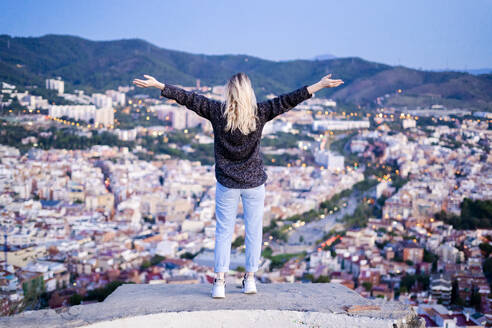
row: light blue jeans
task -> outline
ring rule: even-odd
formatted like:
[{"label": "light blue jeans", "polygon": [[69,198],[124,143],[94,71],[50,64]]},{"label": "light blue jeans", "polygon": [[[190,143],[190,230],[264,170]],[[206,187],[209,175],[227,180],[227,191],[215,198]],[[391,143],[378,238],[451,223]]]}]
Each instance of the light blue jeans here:
[{"label": "light blue jeans", "polygon": [[262,230],[265,194],[265,184],[253,188],[239,189],[229,188],[216,181],[216,228],[215,232],[214,269],[215,272],[229,272],[231,245],[240,197],[241,197],[243,206],[245,230],[245,268],[247,272],[256,272],[258,268],[262,244]]}]

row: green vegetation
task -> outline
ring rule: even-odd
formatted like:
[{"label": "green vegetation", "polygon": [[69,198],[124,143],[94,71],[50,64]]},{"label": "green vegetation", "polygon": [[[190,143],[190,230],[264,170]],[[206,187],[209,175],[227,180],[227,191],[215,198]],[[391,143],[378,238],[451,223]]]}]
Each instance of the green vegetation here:
[{"label": "green vegetation", "polygon": [[335,208],[339,209],[343,205],[342,201],[351,195],[352,191],[353,190],[347,189],[344,190],[336,194],[331,198],[328,200],[324,201],[319,205],[319,209],[326,213],[332,210],[336,212]]},{"label": "green vegetation", "polygon": [[22,283],[22,287],[24,295],[23,304],[23,309],[35,309],[39,305],[39,301],[44,293],[46,292],[46,286],[42,275],[29,280]]},{"label": "green vegetation", "polygon": [[368,163],[364,163],[366,167],[364,173],[365,179],[372,179],[376,177],[382,180],[386,178],[387,181],[391,180],[392,187],[395,187],[395,191],[397,191],[405,185],[409,180],[401,177],[398,172],[399,166],[395,163],[387,163],[382,165],[378,164]]},{"label": "green vegetation", "polygon": [[492,289],[492,257],[490,257],[486,259],[482,264],[484,274],[488,280],[491,287]]},{"label": "green vegetation", "polygon": [[481,307],[481,297],[479,293],[479,289],[477,286],[473,286],[470,298],[470,306],[474,308],[475,308],[476,311],[480,311]]},{"label": "green vegetation", "polygon": [[133,283],[134,282],[113,281],[103,286],[105,287],[98,288],[88,291],[87,295],[84,298],[84,300],[97,300],[98,302],[102,302],[108,296],[118,287],[123,284]]},{"label": "green vegetation", "polygon": [[41,87],[28,89],[29,93],[36,96],[40,96],[45,99],[47,99],[49,104],[62,105],[68,105],[72,104],[72,102],[65,99],[65,98],[58,96],[57,90],[47,89],[45,89],[44,83]]},{"label": "green vegetation", "polygon": [[392,185],[394,186],[396,190],[395,190],[396,192],[406,184],[409,180],[409,179],[402,178],[401,176],[394,174],[392,174],[391,177],[392,181]]},{"label": "green vegetation", "polygon": [[289,260],[293,258],[297,258],[302,259],[306,256],[307,252],[293,253],[288,253],[282,254],[272,255],[273,251],[271,247],[267,247],[262,251],[262,256],[271,260],[270,269],[271,270],[275,269],[276,268],[280,268]]},{"label": "green vegetation", "polygon": [[80,294],[76,293],[69,298],[69,302],[70,306],[76,305],[80,305],[83,299],[83,298]]},{"label": "green vegetation", "polygon": [[[48,35],[34,38],[14,37],[3,34],[0,38],[0,57],[3,58],[0,71],[0,79],[20,86],[33,84],[44,87],[44,78],[60,76],[66,81],[65,89],[69,92],[76,88],[84,89],[88,92],[102,92],[107,89],[113,89],[121,85],[129,85],[134,78],[150,72],[158,79],[164,79],[166,83],[189,85],[194,85],[198,77],[204,85],[216,85],[223,84],[235,73],[242,71],[250,75],[259,100],[267,94],[272,93],[279,94],[291,91],[307,83],[314,83],[327,72],[343,77],[345,83],[349,84],[356,79],[370,76],[391,68],[391,66],[367,61],[357,57],[318,61],[304,60],[294,60],[280,63],[243,55],[203,56],[159,48],[141,39],[106,41],[103,47],[101,43],[73,36],[63,35]],[[136,89],[133,93],[152,95],[157,98],[158,90]],[[326,89],[316,96],[327,97],[335,91]],[[65,64],[60,66],[60,62],[70,63],[69,70]],[[24,64],[23,68],[17,68],[15,64]],[[10,41],[10,49],[5,45]]]},{"label": "green vegetation", "polygon": [[378,184],[378,181],[375,179],[365,179],[357,183],[353,186],[354,189],[360,192],[364,192],[374,187]]},{"label": "green vegetation", "polygon": [[156,265],[166,259],[165,257],[157,254],[153,256],[150,261],[151,263],[151,265]]},{"label": "green vegetation", "polygon": [[277,149],[292,148],[298,148],[298,142],[302,140],[303,141],[314,141],[313,138],[304,134],[295,134],[283,132],[278,132],[272,135],[264,136],[261,141],[261,145],[264,147],[272,147]]},{"label": "green vegetation", "polygon": [[373,286],[371,282],[363,282],[362,285],[367,292],[370,292],[371,291]]},{"label": "green vegetation", "polygon": [[[195,134],[191,133],[185,133],[182,131],[174,131],[164,136],[155,137],[153,136],[144,136],[140,138],[142,147],[154,154],[167,154],[171,156],[183,159],[187,159],[193,161],[199,161],[204,165],[213,165],[214,161],[214,157],[213,144],[203,144],[193,143],[193,138]],[[188,153],[179,147],[189,145],[193,151]]]},{"label": "green vegetation", "polygon": [[164,126],[169,125],[169,123],[161,120],[156,116],[152,113],[146,112],[145,107],[141,106],[139,113],[134,110],[129,114],[127,114],[119,110],[115,111],[114,117],[117,122],[116,127],[120,129],[131,129],[137,126],[149,127],[150,126]]},{"label": "green vegetation", "polygon": [[[33,136],[38,138],[37,147],[45,150],[53,148],[62,149],[86,149],[96,145],[104,145],[124,147],[125,146],[131,149],[134,145],[133,142],[121,141],[112,133],[105,131],[93,131],[93,135],[91,138],[77,135],[78,130],[76,128],[66,127],[59,129],[52,127],[46,130],[28,130],[24,127],[20,125],[11,125],[7,124],[2,126],[2,130],[0,133],[0,144],[12,146],[18,148],[22,154],[26,152],[33,146],[30,144],[23,145],[21,141],[24,137]],[[51,133],[49,136],[40,136],[41,131]]]},{"label": "green vegetation", "polygon": [[198,253],[194,254],[190,252],[186,252],[182,254],[181,253],[180,258],[184,259],[188,259],[192,260],[197,254],[198,256]]},{"label": "green vegetation", "polygon": [[435,254],[428,250],[424,248],[424,250],[423,261],[428,263],[432,263],[437,262],[438,258],[439,258],[438,255]]},{"label": "green vegetation", "polygon": [[488,258],[492,252],[492,245],[489,243],[481,243],[479,246],[479,247],[483,253],[484,257],[484,258]]},{"label": "green vegetation", "polygon": [[[116,88],[121,85],[129,85],[133,78],[149,73],[167,83],[187,85],[195,85],[197,77],[205,85],[222,85],[235,73],[242,71],[250,75],[259,100],[269,93],[279,94],[291,91],[305,84],[315,82],[328,72],[344,79],[346,91],[343,97],[334,96],[341,106],[346,102],[375,108],[374,99],[389,94],[389,98],[385,99],[385,106],[423,106],[434,104],[437,96],[440,103],[453,107],[491,109],[492,98],[490,87],[490,74],[473,75],[459,72],[432,72],[392,66],[366,61],[358,57],[338,58],[327,60],[296,60],[277,62],[244,55],[233,55],[211,56],[187,53],[159,48],[141,39],[106,41],[104,44],[69,35],[48,35],[32,38],[1,35],[0,40],[0,80],[22,86],[33,85],[44,86],[44,78],[60,76],[66,81],[65,88],[69,93],[77,88],[92,93]],[[158,90],[136,88],[132,93],[157,97]],[[330,97],[336,94],[337,90],[323,89],[317,97]],[[403,94],[396,93],[397,88],[403,88]],[[369,91],[365,86],[368,82],[372,86]],[[352,83],[361,79],[367,83]],[[434,96],[426,95],[430,88]],[[387,78],[381,79],[379,74],[384,74]],[[407,94],[407,89],[412,89],[412,94]],[[398,79],[398,86],[393,82]],[[5,46],[10,41],[10,47]]]},{"label": "green vegetation", "polygon": [[232,248],[237,248],[243,245],[245,241],[243,236],[238,236],[232,243],[232,245],[231,243]]},{"label": "green vegetation", "polygon": [[451,304],[459,306],[465,306],[465,301],[460,297],[459,292],[459,285],[457,280],[453,280],[452,284],[451,299]]},{"label": "green vegetation", "polygon": [[279,241],[287,242],[288,238],[288,232],[287,232],[289,225],[286,224],[281,227],[277,224],[277,221],[281,221],[279,219],[275,220],[273,218],[270,222],[269,226],[268,226],[263,229],[263,233],[266,235],[271,235],[274,240]]},{"label": "green vegetation", "polygon": [[350,155],[345,153],[344,148],[345,146],[351,139],[353,137],[357,134],[357,131],[354,131],[349,134],[345,136],[335,140],[334,141],[330,143],[330,150],[331,150],[340,154],[345,155]]},{"label": "green vegetation", "polygon": [[86,149],[91,147],[94,145],[106,145],[122,147],[128,147],[131,149],[133,146],[133,142],[123,141],[119,140],[117,136],[107,131],[100,131],[98,132],[94,131],[92,137],[90,138],[83,136],[79,136],[75,134],[75,130],[68,129],[66,130],[56,130],[51,136],[45,137],[39,137],[38,147],[44,149],[58,148],[63,149]]},{"label": "green vegetation", "polygon": [[354,213],[345,215],[342,219],[346,228],[350,229],[351,228],[357,228],[366,227],[367,223],[369,217],[373,216],[374,206],[370,204],[366,201],[361,201],[357,206]]},{"label": "green vegetation", "polygon": [[405,274],[401,279],[400,288],[400,292],[409,292],[416,283],[424,290],[428,290],[430,285],[430,277],[429,275],[421,274],[417,274],[413,275]]},{"label": "green vegetation", "polygon": [[148,268],[158,264],[164,260],[165,260],[165,257],[156,254],[149,260],[144,260],[140,266],[140,270],[144,270],[148,269]]},{"label": "green vegetation", "polygon": [[295,162],[298,158],[298,156],[293,155],[286,153],[277,155],[269,154],[262,153],[262,159],[265,165],[282,166],[286,166],[290,163],[291,164]]},{"label": "green vegetation", "polygon": [[332,280],[331,279],[329,276],[321,275],[316,278],[315,278],[313,274],[312,274],[307,273],[303,275],[302,280],[306,281],[306,280],[311,282],[314,283],[328,283]]},{"label": "green vegetation", "polygon": [[466,197],[461,204],[461,211],[460,215],[449,214],[444,211],[439,212],[435,214],[435,218],[453,226],[456,229],[463,230],[486,229],[492,228],[492,200],[473,200]]}]

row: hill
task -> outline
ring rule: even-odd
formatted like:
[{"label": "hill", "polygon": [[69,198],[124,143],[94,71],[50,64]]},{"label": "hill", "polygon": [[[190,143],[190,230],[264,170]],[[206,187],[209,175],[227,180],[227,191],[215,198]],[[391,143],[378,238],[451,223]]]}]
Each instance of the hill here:
[{"label": "hill", "polygon": [[[430,72],[372,62],[356,57],[315,60],[270,61],[247,55],[212,55],[194,54],[161,48],[141,39],[126,39],[107,41],[93,41],[75,36],[50,34],[39,37],[13,37],[3,34],[0,38],[0,80],[22,86],[35,84],[43,87],[45,78],[60,76],[65,80],[67,91],[79,88],[92,92],[98,92],[121,85],[129,85],[133,78],[149,74],[164,82],[188,85],[195,84],[197,78],[207,85],[224,84],[231,75],[239,71],[249,73],[259,99],[270,93],[279,94],[316,81],[326,73],[333,73],[333,77],[342,78],[345,82],[343,87],[333,90],[325,90],[318,95],[332,97],[338,101],[373,106],[377,97],[384,97],[388,104],[405,105],[441,103],[446,105],[468,107],[484,110],[492,110],[492,74],[473,75],[459,72]],[[138,93],[146,93],[155,96],[155,91],[138,89]],[[398,89],[404,90],[401,94],[396,93]]]}]

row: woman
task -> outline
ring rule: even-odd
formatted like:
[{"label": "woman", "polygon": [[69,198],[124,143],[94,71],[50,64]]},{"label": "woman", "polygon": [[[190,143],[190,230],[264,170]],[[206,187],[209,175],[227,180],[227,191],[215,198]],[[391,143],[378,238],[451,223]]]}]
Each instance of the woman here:
[{"label": "woman", "polygon": [[212,298],[225,298],[225,274],[229,269],[231,243],[239,201],[241,197],[244,211],[245,233],[246,273],[242,279],[243,292],[248,294],[256,293],[254,274],[258,269],[262,242],[262,225],[265,191],[266,173],[263,168],[260,150],[260,142],[263,126],[269,121],[307,99],[320,89],[336,87],[344,82],[340,80],[331,80],[331,74],[324,77],[318,82],[310,86],[306,85],[294,91],[266,101],[258,103],[249,78],[245,73],[239,73],[232,76],[225,86],[225,102],[210,99],[204,96],[184,90],[173,85],[161,83],[151,76],[145,75],[146,80],[135,79],[133,83],[140,87],[155,87],[161,90],[162,96],[172,99],[210,121],[214,132],[214,146],[216,185],[216,223],[214,259],[215,278],[212,289]]}]

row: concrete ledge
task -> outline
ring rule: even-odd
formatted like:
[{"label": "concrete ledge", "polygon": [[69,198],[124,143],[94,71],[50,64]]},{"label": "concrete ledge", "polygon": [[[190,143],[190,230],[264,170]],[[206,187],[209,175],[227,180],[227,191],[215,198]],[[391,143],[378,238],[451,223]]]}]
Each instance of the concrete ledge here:
[{"label": "concrete ledge", "polygon": [[78,327],[85,326],[97,328],[124,327],[210,327],[224,326],[245,327],[257,326],[280,327],[392,327],[424,327],[424,323],[411,308],[401,303],[365,299],[355,292],[339,284],[258,284],[258,294],[250,295],[242,294],[239,286],[226,285],[226,299],[218,300],[210,298],[210,284],[187,285],[170,285],[126,284],[117,288],[104,302],[77,306],[59,310],[28,311],[11,317],[0,318],[0,327]]}]

